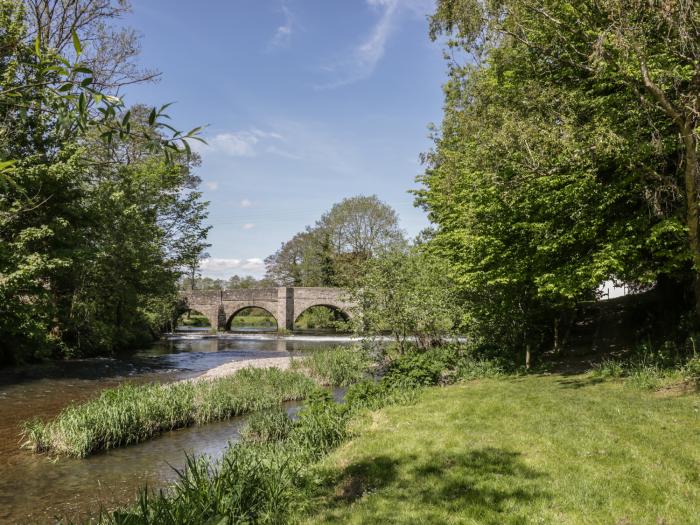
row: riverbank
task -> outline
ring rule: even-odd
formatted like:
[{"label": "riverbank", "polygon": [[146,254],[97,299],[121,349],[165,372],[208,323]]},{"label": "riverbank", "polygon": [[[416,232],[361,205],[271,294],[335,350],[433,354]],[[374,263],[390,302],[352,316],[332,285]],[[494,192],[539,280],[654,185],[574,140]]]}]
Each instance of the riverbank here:
[{"label": "riverbank", "polygon": [[210,369],[200,375],[185,381],[196,381],[220,378],[229,376],[243,369],[248,368],[261,369],[276,368],[280,370],[285,370],[289,369],[292,357],[283,357],[252,359],[230,362]]},{"label": "riverbank", "polygon": [[[238,440],[238,432],[245,423],[245,416],[164,433],[157,438],[133,446],[118,448],[83,459],[62,458],[58,459],[20,449],[20,426],[22,422],[37,416],[47,421],[53,419],[67,406],[84,403],[96,398],[105,390],[127,383],[143,384],[149,382],[169,383],[197,376],[210,369],[236,360],[256,360],[297,355],[328,346],[326,338],[320,341],[310,338],[300,341],[286,339],[249,337],[245,336],[217,339],[189,338],[158,342],[148,349],[113,358],[96,358],[44,363],[3,370],[0,376],[0,523],[55,524],[54,516],[64,516],[70,522],[80,523],[86,514],[95,513],[100,508],[115,508],[132,500],[139,487],[146,485],[157,490],[176,479],[174,468],[183,469],[186,454],[219,458],[230,441]],[[283,405],[292,413],[299,409],[297,401]],[[334,341],[334,345],[347,343]]]},{"label": "riverbank", "polygon": [[700,393],[672,396],[657,392],[640,391],[619,380],[603,380],[590,374],[573,375],[538,375],[484,379],[425,391],[414,406],[390,406],[359,420],[352,439],[321,463],[316,471],[320,479],[308,523],[624,523],[675,524],[698,523],[697,510],[700,506]]}]

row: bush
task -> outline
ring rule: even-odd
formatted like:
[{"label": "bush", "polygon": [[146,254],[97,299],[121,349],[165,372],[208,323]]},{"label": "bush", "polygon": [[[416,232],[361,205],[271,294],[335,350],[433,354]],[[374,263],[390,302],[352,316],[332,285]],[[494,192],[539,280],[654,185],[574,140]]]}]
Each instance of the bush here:
[{"label": "bush", "polygon": [[499,360],[478,358],[470,348],[462,345],[446,345],[423,351],[415,348],[394,359],[388,367],[384,379],[398,387],[415,388],[413,387],[450,384],[463,379],[472,379],[502,375],[506,370],[506,366]]}]

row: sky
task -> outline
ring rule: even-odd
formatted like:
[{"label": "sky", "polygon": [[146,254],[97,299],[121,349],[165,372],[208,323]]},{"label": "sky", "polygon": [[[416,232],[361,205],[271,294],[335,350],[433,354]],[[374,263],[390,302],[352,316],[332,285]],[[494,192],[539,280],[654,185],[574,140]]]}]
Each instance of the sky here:
[{"label": "sky", "polygon": [[264,273],[263,260],[296,233],[311,225],[334,204],[349,196],[374,194],[398,211],[402,227],[410,238],[429,224],[423,212],[415,207],[408,190],[418,187],[414,178],[423,171],[418,156],[430,148],[428,124],[440,122],[445,68],[440,44],[429,41],[426,20],[434,2],[427,0],[137,0],[125,23],[142,34],[141,64],[163,73],[157,83],[130,86],[125,92],[125,102],[153,105],[176,102],[168,111],[177,129],[188,130],[202,124],[208,145],[196,145],[203,162],[196,170],[205,199],[210,201],[210,258],[202,263],[202,274],[223,279],[235,274],[261,277]]}]

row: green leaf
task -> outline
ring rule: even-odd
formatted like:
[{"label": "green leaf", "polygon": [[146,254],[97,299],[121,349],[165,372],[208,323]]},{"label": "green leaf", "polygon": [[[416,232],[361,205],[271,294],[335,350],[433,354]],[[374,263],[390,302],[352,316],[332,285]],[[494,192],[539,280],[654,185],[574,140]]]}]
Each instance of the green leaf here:
[{"label": "green leaf", "polygon": [[35,53],[37,57],[41,57],[41,46],[40,35],[37,34],[37,36],[35,39]]},{"label": "green leaf", "polygon": [[79,56],[82,52],[82,50],[81,43],[77,34],[75,30],[72,31],[72,36],[73,46],[77,55]]},{"label": "green leaf", "polygon": [[156,120],[157,115],[155,107],[153,107],[149,115],[148,122],[150,126],[153,126]]},{"label": "green leaf", "polygon": [[8,171],[15,165],[17,161],[14,159],[10,159],[12,160],[0,161],[0,172],[4,172]]}]

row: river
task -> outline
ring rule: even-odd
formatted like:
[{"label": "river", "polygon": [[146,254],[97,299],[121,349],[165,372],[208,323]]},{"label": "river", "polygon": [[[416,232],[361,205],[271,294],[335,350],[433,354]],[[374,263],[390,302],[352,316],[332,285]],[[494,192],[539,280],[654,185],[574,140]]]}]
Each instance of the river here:
[{"label": "river", "polygon": [[[182,467],[186,454],[219,456],[229,441],[236,439],[245,418],[235,418],[227,421],[173,431],[141,444],[97,454],[86,459],[52,458],[20,449],[19,429],[21,422],[33,417],[50,418],[71,403],[95,397],[100,390],[126,382],[173,381],[195,376],[222,364],[235,361],[292,355],[312,348],[332,344],[350,344],[350,338],[317,336],[279,338],[273,335],[244,335],[211,336],[187,335],[158,342],[146,350],[115,358],[99,358],[50,363],[0,370],[0,523],[54,523],[56,515],[80,520],[103,506],[109,508],[132,501],[140,486],[160,487],[174,478],[173,468]],[[295,404],[289,404],[289,411],[295,410]]]}]

